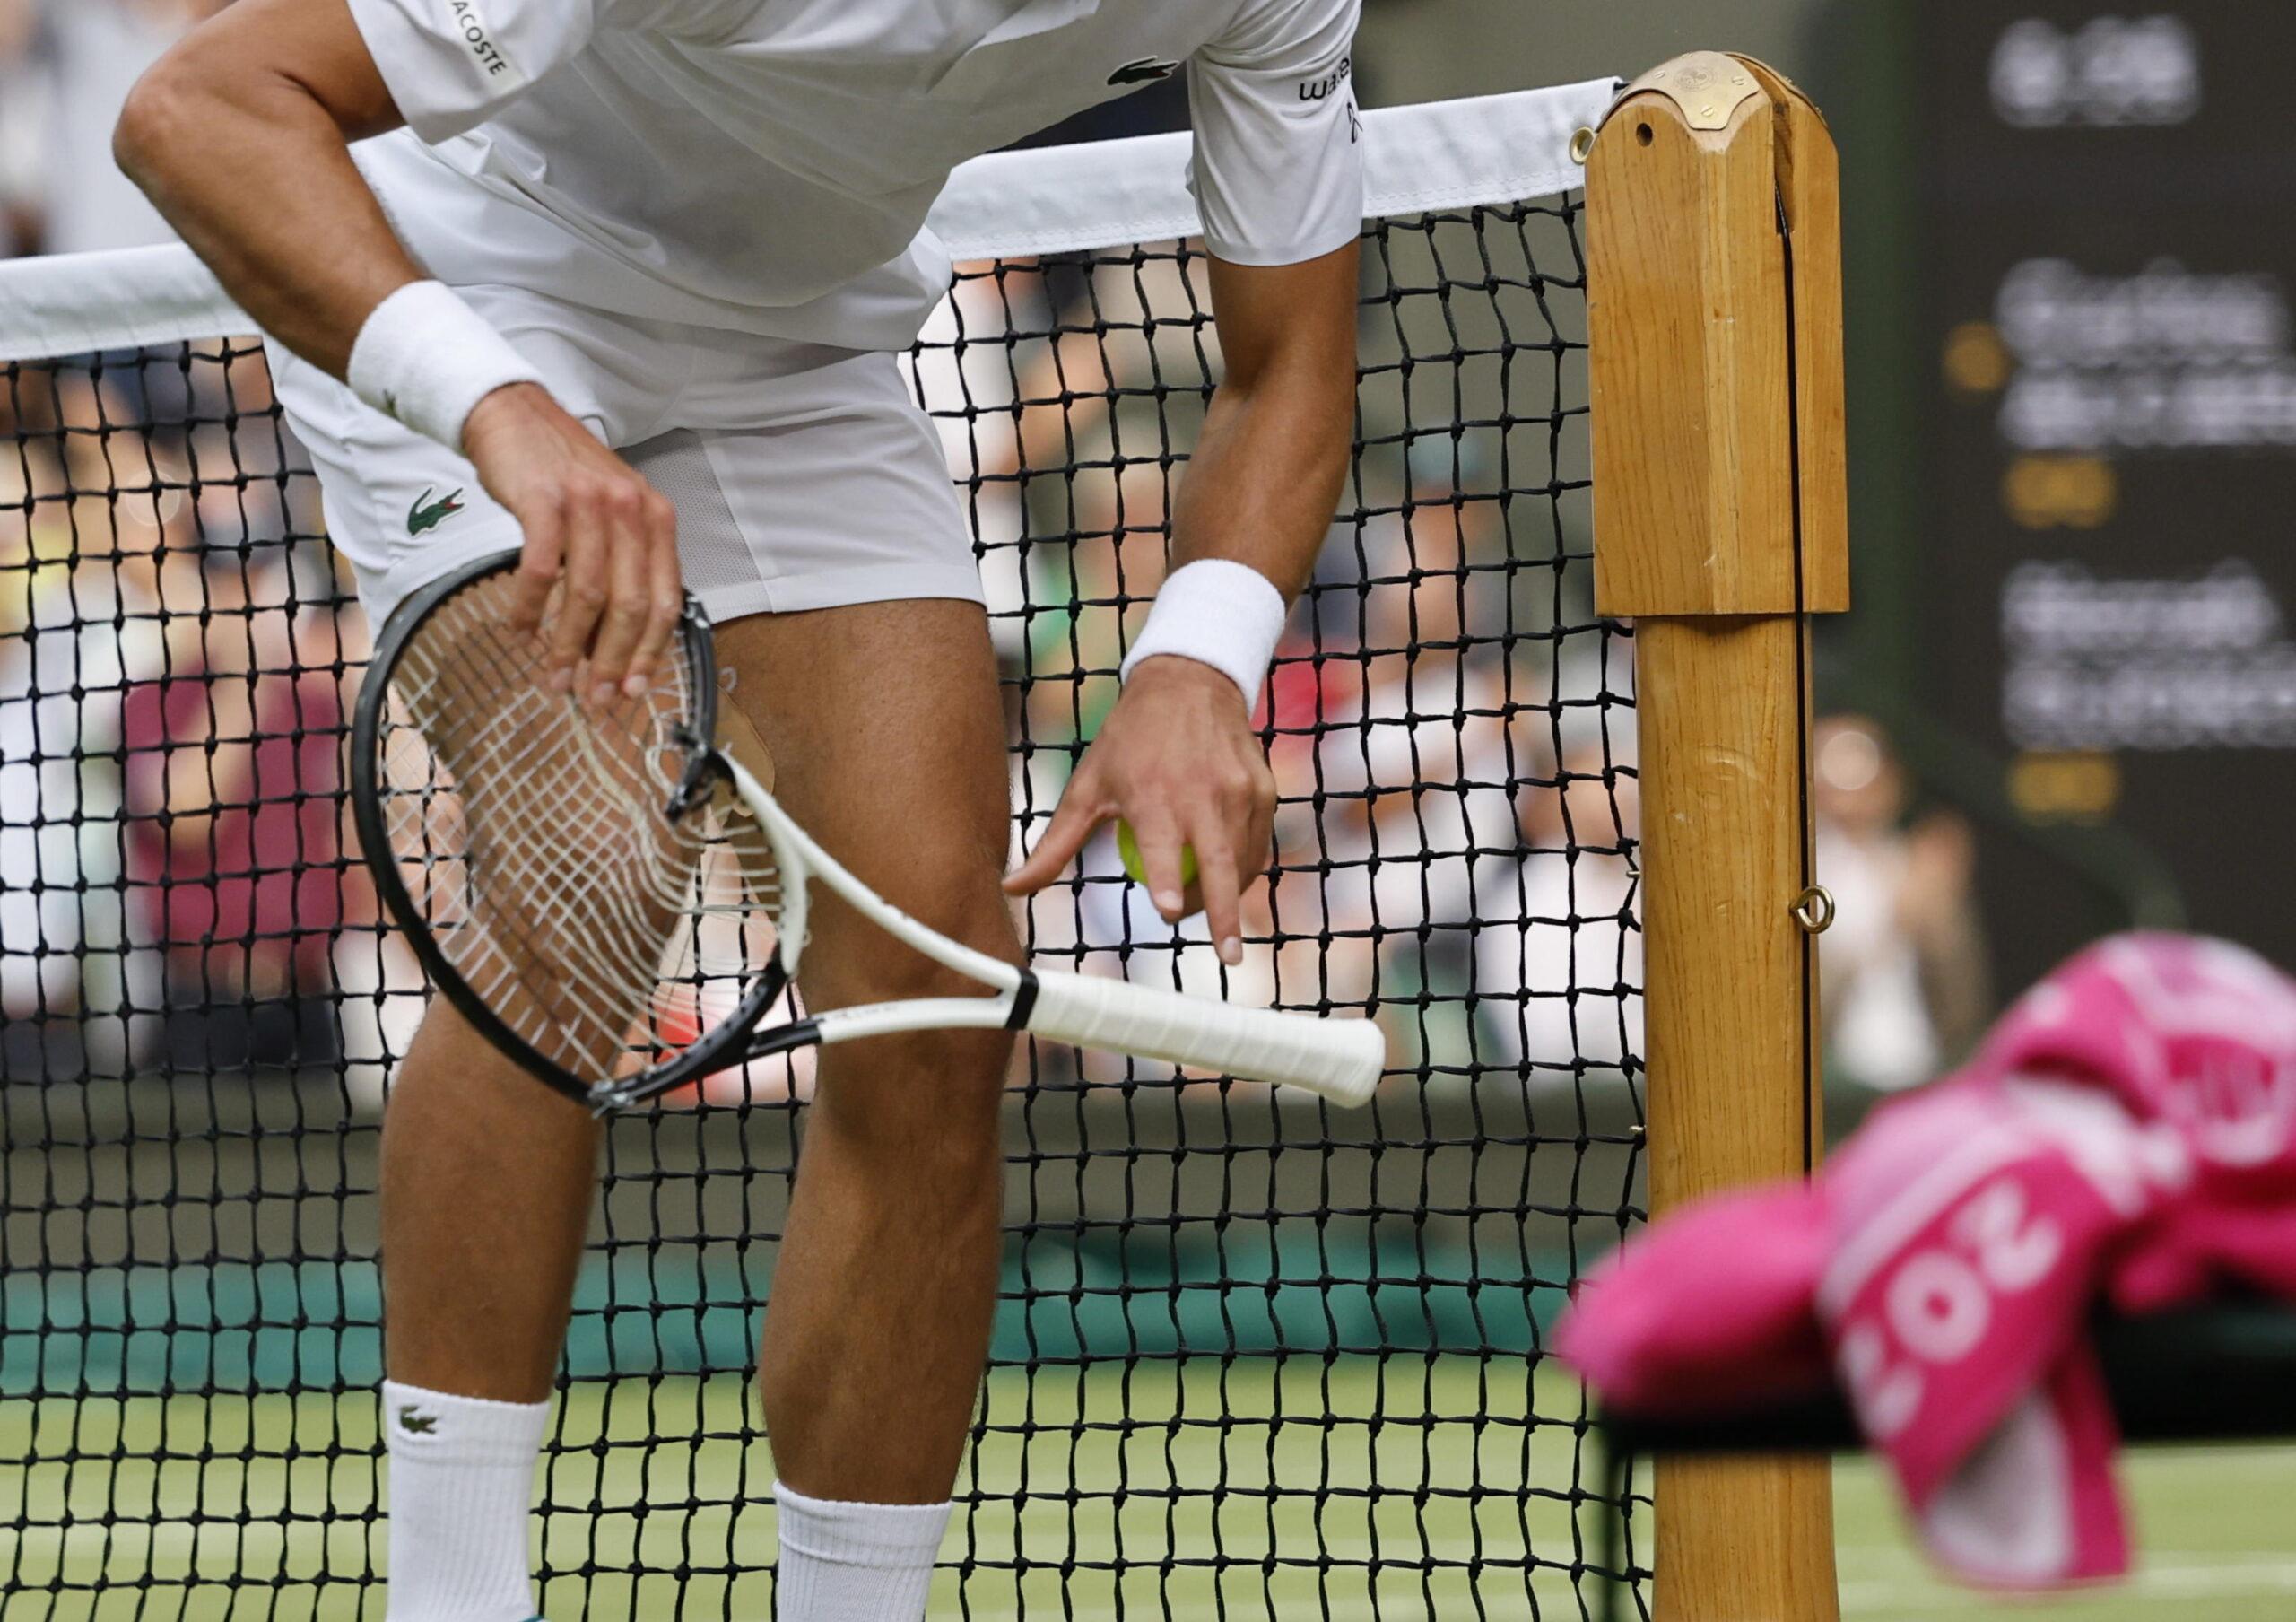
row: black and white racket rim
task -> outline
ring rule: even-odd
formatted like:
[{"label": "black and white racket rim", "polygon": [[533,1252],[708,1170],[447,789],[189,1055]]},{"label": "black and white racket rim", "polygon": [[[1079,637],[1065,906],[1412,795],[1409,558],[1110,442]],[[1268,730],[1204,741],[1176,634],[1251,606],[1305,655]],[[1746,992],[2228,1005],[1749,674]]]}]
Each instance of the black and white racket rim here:
[{"label": "black and white racket rim", "polygon": [[[744,958],[737,972],[712,976],[701,941],[707,929],[751,929],[746,893],[760,889],[769,904],[778,876],[761,831],[738,839],[711,819],[725,806],[723,762],[714,748],[719,688],[709,622],[690,598],[650,693],[595,716],[548,684],[537,639],[505,622],[517,553],[480,558],[408,597],[386,623],[354,711],[350,774],[354,824],[382,905],[413,946],[433,983],[472,1027],[542,1082],[595,1110],[639,1105],[744,1060],[752,1031],[788,987],[778,946]],[[712,902],[709,891],[730,881],[735,902]]]}]

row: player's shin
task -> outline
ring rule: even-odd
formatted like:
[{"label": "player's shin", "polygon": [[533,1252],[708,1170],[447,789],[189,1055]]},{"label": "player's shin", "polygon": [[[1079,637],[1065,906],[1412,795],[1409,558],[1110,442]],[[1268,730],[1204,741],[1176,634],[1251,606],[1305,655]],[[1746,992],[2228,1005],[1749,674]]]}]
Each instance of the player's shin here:
[{"label": "player's shin", "polygon": [[778,1622],[910,1622],[922,1617],[954,1477],[978,1393],[997,1278],[1002,1164],[997,1105],[1008,1043],[1000,1033],[928,1035],[858,1045],[831,1059],[809,1128],[787,1241],[778,1266],[761,1365],[761,1386],[781,1484]]},{"label": "player's shin", "polygon": [[385,1119],[381,1197],[387,1367],[383,1418],[390,1461],[388,1622],[521,1622],[534,1614],[527,1540],[535,1476],[594,1186],[598,1126],[585,1112],[538,1088],[440,1001],[428,1014],[392,1092]]}]

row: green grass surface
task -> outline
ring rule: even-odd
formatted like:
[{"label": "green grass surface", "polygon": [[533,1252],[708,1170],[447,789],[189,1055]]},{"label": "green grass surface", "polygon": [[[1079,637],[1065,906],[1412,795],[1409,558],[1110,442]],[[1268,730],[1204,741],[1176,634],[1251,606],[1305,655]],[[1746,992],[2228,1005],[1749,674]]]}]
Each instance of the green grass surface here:
[{"label": "green grass surface", "polygon": [[[1568,1567],[1581,1557],[1570,1484],[1594,1481],[1593,1451],[1571,1423],[1578,1400],[1568,1382],[1530,1382],[1520,1359],[1402,1358],[1387,1362],[1211,1358],[994,1376],[969,1482],[986,1500],[952,1527],[934,1613],[972,1617],[1348,1618],[1475,1615],[1581,1616]],[[4,1557],[7,1622],[261,1616],[278,1618],[380,1617],[373,1400],[280,1397],[20,1400],[0,1404],[0,1525],[30,1522]],[[564,1412],[538,1527],[545,1610],[556,1618],[768,1617],[773,1512],[758,1503],[773,1478],[767,1449],[746,1434],[747,1394],[738,1379],[674,1377],[578,1386]]]},{"label": "green grass surface", "polygon": [[1935,1575],[1903,1533],[1892,1485],[1870,1459],[1843,1461],[1837,1469],[1837,1547],[1844,1622],[1929,1622],[1933,1618],[2068,1622],[2153,1622],[2159,1618],[2205,1618],[2207,1622],[2287,1622],[2296,1612],[2296,1447],[2258,1446],[2132,1450],[2121,1463],[2139,1549],[2136,1572],[2122,1583],[2059,1594],[1985,1601]]},{"label": "green grass surface", "polygon": [[[1593,1452],[1574,1427],[1576,1391],[1561,1379],[1526,1380],[1518,1362],[1447,1358],[1340,1362],[1208,1359],[993,1379],[971,1482],[987,1500],[952,1529],[934,1616],[1248,1619],[1599,1616],[1600,1580],[1570,1569],[1595,1554],[1595,1515],[1572,1508],[1573,1482],[1595,1487]],[[372,1400],[270,1396],[0,1402],[0,1565],[6,1622],[241,1618],[343,1619],[381,1616]],[[770,1616],[770,1458],[748,1435],[748,1399],[739,1380],[677,1377],[579,1387],[566,1409],[538,1526],[546,1609],[558,1618]],[[2139,1452],[2127,1468],[2147,1555],[2140,1576],[2120,1589],[1993,1607],[1935,1580],[1903,1538],[1885,1481],[1866,1462],[1842,1466],[1838,1496],[1844,1616],[1863,1622],[2040,1615],[2062,1622],[2192,1615],[2234,1622],[2296,1616],[2296,1540],[2287,1513],[2296,1449]]]}]

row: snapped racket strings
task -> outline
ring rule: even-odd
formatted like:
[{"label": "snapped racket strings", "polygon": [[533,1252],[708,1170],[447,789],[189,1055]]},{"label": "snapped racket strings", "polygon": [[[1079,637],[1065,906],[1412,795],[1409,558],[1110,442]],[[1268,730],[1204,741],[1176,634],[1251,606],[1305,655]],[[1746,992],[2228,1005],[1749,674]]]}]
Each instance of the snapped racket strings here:
[{"label": "snapped racket strings", "polygon": [[[884,901],[822,849],[745,767],[716,746],[718,676],[706,618],[691,604],[651,692],[593,712],[550,685],[531,635],[507,624],[515,554],[478,562],[408,599],[387,627],[355,716],[352,784],[358,830],[383,900],[443,991],[477,1028],[544,1081],[597,1109],[630,1106],[752,1058],[896,1032],[1001,1026],[1060,1042],[1306,1088],[1344,1104],[1368,1099],[1386,1062],[1376,1025],[1264,1010],[1062,972],[1021,969],[945,937]],[[804,946],[808,885],[816,880],[910,948],[979,982],[990,995],[865,1004],[759,1028],[796,975]]]}]

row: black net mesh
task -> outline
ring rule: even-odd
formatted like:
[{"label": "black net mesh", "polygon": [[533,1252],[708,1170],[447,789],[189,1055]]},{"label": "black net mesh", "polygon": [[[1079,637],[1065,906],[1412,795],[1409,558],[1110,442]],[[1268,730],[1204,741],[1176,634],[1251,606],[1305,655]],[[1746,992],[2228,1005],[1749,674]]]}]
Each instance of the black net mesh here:
[{"label": "black net mesh", "polygon": [[[1630,649],[1591,609],[1583,292],[1575,199],[1384,222],[1367,231],[1358,445],[1342,510],[1261,711],[1283,797],[1273,881],[1252,900],[1247,964],[1226,972],[1196,927],[1161,924],[1104,842],[1026,917],[1040,961],[1296,1009],[1369,1009],[1388,1030],[1398,1071],[1363,1112],[1092,1052],[1024,1051],[1011,1080],[1004,1299],[934,1615],[1141,1618],[1588,1616],[1639,1584],[1640,1497],[1619,1505],[1574,1384],[1540,1350],[1569,1283],[1638,1216],[1639,980]],[[6,1132],[0,1336],[0,1571],[9,1618],[381,1615],[376,1155],[383,1103],[425,996],[412,955],[380,929],[344,806],[345,720],[370,641],[253,343],[204,343],[7,367],[0,415],[0,1033]],[[552,1617],[770,1614],[773,1478],[744,1381],[781,1231],[811,1068],[775,1060],[617,1121],[567,1355],[538,1521],[542,1609]],[[1016,815],[1033,836],[1117,690],[1116,668],[1162,572],[1168,512],[1218,365],[1200,250],[1168,241],[1037,262],[970,265],[914,354],[914,375],[970,507],[1007,686]]]}]

